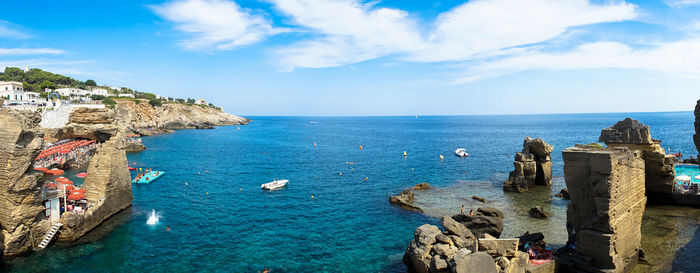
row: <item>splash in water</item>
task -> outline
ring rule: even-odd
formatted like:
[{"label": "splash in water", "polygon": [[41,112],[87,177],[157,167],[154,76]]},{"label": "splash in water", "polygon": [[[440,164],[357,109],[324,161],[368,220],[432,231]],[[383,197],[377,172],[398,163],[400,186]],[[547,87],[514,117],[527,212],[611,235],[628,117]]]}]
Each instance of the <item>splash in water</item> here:
[{"label": "splash in water", "polygon": [[152,212],[147,221],[147,224],[150,225],[154,225],[158,223],[161,216],[160,217],[160,212],[156,212],[155,210],[152,210]]}]

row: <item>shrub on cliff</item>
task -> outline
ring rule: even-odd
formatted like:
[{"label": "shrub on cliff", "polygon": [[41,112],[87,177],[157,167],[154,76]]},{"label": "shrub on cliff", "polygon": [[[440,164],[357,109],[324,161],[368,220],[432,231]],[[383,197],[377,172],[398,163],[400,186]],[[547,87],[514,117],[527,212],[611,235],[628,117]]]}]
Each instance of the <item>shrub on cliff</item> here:
[{"label": "shrub on cliff", "polygon": [[149,100],[149,104],[152,106],[156,107],[158,106],[162,106],[162,102],[161,101],[157,99],[152,99],[154,100]]}]

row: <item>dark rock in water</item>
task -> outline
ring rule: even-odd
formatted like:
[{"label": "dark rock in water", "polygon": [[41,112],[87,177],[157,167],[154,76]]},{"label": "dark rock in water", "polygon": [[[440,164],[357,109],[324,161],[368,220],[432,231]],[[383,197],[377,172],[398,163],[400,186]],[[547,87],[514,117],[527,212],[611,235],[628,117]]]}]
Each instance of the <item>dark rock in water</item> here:
[{"label": "dark rock in water", "polygon": [[391,202],[390,203],[398,205],[405,209],[406,209],[418,212],[423,212],[423,210],[417,206],[413,205],[414,199],[414,192],[409,189],[406,189],[402,191],[400,195],[394,196],[390,196],[389,201]]},{"label": "dark rock in water", "polygon": [[522,152],[517,152],[514,158],[514,170],[509,174],[509,178],[504,183],[504,191],[515,192],[521,193],[527,191],[529,185],[535,184],[540,185],[551,185],[552,169],[551,154],[553,150],[553,146],[538,138],[534,139],[526,137],[523,142],[523,147]]},{"label": "dark rock in water", "polygon": [[493,207],[482,207],[477,209],[477,215],[491,216],[492,217],[504,218],[504,214],[499,210]]},{"label": "dark rock in water", "polygon": [[540,206],[535,206],[530,209],[529,212],[528,212],[531,217],[536,218],[548,218],[549,216],[549,214],[545,212],[543,208]]},{"label": "dark rock in water", "polygon": [[560,193],[555,195],[555,196],[560,197],[564,199],[570,199],[570,197],[569,192],[567,188],[564,188],[560,190]]},{"label": "dark rock in water", "polygon": [[417,184],[412,188],[415,190],[426,190],[430,189],[430,184],[426,182],[421,183]]},{"label": "dark rock in water", "polygon": [[484,236],[484,234],[488,234],[497,238],[499,237],[503,230],[503,213],[494,208],[479,208],[475,216],[462,215],[460,214],[452,216],[452,219],[464,225],[476,236],[480,238]]},{"label": "dark rock in water", "polygon": [[484,198],[474,195],[472,198],[472,199],[482,202],[486,202],[485,198]]}]

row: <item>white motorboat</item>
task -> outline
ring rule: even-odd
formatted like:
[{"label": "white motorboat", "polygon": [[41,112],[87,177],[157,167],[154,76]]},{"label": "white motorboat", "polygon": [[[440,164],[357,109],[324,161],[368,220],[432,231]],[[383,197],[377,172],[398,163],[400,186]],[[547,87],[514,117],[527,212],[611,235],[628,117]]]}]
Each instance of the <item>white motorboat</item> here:
[{"label": "white motorboat", "polygon": [[455,150],[455,154],[460,157],[468,157],[469,155],[466,151],[466,149],[464,148],[459,148]]},{"label": "white motorboat", "polygon": [[261,185],[261,188],[265,190],[274,190],[279,189],[287,185],[289,181],[289,180],[284,179],[286,180],[276,180],[272,182],[266,183]]}]

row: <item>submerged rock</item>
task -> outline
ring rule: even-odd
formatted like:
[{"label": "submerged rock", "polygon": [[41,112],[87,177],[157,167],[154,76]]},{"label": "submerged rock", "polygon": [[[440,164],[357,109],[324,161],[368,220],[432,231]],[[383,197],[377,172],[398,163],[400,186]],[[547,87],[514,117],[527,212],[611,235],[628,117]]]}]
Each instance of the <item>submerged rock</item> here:
[{"label": "submerged rock", "polygon": [[477,237],[483,237],[485,233],[498,238],[503,230],[503,213],[494,208],[487,207],[485,208],[479,208],[475,216],[463,215],[460,214],[452,216],[452,219],[464,225]]},{"label": "submerged rock", "polygon": [[543,208],[540,206],[534,206],[536,207],[532,207],[528,212],[529,215],[534,218],[548,218],[549,216],[549,214],[545,212]]},{"label": "submerged rock", "polygon": [[389,201],[391,202],[390,203],[398,205],[403,208],[406,209],[418,212],[422,212],[424,211],[420,208],[414,205],[413,204],[415,198],[414,197],[415,193],[411,190],[410,189],[406,189],[401,192],[401,194],[394,196],[390,196]]},{"label": "submerged rock", "polygon": [[415,190],[427,190],[431,188],[430,184],[428,182],[425,182],[417,184],[412,188]]},{"label": "submerged rock", "polygon": [[559,191],[561,192],[557,194],[554,196],[560,197],[564,199],[570,199],[570,197],[569,192],[567,188],[564,188]]}]

